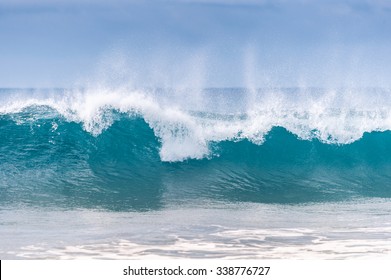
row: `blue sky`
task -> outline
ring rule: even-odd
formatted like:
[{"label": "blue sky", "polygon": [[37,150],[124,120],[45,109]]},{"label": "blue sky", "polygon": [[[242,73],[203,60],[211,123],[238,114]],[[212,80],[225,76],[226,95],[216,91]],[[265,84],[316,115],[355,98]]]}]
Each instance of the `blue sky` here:
[{"label": "blue sky", "polygon": [[0,87],[67,87],[102,79],[110,83],[129,83],[135,86],[171,86],[207,87],[252,86],[257,87],[280,86],[325,86],[329,87],[350,86],[391,86],[391,1],[379,0],[325,0],[321,1],[299,0],[258,1],[254,0],[153,0],[147,1],[127,0],[56,0],[0,0]]}]

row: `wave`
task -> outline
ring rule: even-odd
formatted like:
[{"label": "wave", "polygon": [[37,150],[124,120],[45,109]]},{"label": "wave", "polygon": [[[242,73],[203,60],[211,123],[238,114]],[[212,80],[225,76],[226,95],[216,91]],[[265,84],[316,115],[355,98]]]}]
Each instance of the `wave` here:
[{"label": "wave", "polygon": [[[297,102],[299,94],[291,91],[279,99],[266,100],[267,94],[252,95],[238,90],[212,90],[204,94],[213,98],[194,100],[184,98],[182,103],[172,97],[178,93],[155,90],[148,94],[144,92],[91,94],[83,92],[61,92],[5,92],[0,110],[0,189],[2,203],[14,203],[82,207],[99,207],[116,210],[143,209],[155,209],[171,203],[183,203],[187,201],[219,201],[277,203],[298,203],[350,199],[360,197],[391,197],[391,136],[387,101],[376,103],[369,97],[367,102],[356,100],[352,103],[332,102],[335,106],[329,107],[324,101],[328,95],[314,93],[319,97],[306,102]],[[323,106],[316,111],[308,104]],[[193,104],[203,102],[202,111]],[[225,105],[216,101],[225,100]]]},{"label": "wave", "polygon": [[160,157],[162,161],[182,161],[188,159],[200,159],[212,156],[210,144],[215,142],[248,140],[261,145],[265,140],[265,136],[275,127],[282,127],[302,139],[308,140],[315,139],[328,144],[349,144],[362,138],[365,132],[388,131],[391,127],[391,100],[389,91],[377,89],[348,89],[337,91],[328,91],[320,89],[303,90],[299,89],[260,90],[232,89],[182,90],[166,90],[160,89],[138,90],[99,88],[82,90],[2,90],[1,95],[0,116],[12,118],[16,123],[31,122],[52,118],[60,118],[67,122],[81,124],[84,130],[94,136],[98,136],[124,116],[142,118],[149,126],[160,143]]}]

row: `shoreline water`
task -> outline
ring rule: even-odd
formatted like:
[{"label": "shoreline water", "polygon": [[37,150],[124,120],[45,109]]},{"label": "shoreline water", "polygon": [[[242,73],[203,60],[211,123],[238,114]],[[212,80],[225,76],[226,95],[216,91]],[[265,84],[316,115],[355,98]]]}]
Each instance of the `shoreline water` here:
[{"label": "shoreline water", "polygon": [[112,212],[81,209],[64,211],[35,209],[9,210],[0,210],[1,221],[0,234],[2,238],[0,245],[0,255],[2,259],[160,259],[183,258],[248,259],[385,259],[391,256],[391,214],[388,210],[391,205],[390,199],[373,199],[347,202],[293,205],[244,203],[209,206],[194,208],[180,207],[156,211],[138,212]]}]

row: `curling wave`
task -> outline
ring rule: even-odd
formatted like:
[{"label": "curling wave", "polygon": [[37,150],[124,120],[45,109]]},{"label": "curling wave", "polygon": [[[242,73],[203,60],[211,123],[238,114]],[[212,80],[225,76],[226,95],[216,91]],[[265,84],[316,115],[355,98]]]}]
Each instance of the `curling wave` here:
[{"label": "curling wave", "polygon": [[298,89],[258,92],[239,89],[215,89],[187,92],[160,89],[136,91],[102,89],[94,91],[56,90],[5,90],[1,91],[0,120],[0,190],[4,202],[60,204],[64,203],[84,207],[100,207],[118,209],[138,208],[145,209],[160,207],[169,201],[180,201],[202,197],[219,200],[288,203],[345,199],[355,197],[390,197],[391,163],[390,103],[387,92],[378,90],[335,93],[317,90],[303,92]]},{"label": "curling wave", "polygon": [[266,91],[253,91],[241,89],[213,89],[198,91],[193,90],[179,91],[156,89],[152,90],[102,89],[90,90],[48,90],[44,91],[32,90],[3,90],[0,111],[2,118],[8,117],[19,124],[28,122],[34,125],[34,120],[40,121],[50,118],[62,118],[65,122],[81,124],[84,130],[94,136],[99,135],[124,115],[131,117],[140,117],[150,126],[154,134],[161,144],[160,156],[163,161],[182,161],[188,159],[200,159],[212,155],[209,146],[211,142],[248,140],[257,144],[263,144],[265,137],[273,127],[282,127],[302,139],[308,140],[315,139],[328,144],[348,144],[358,140],[367,132],[391,130],[391,99],[388,91],[372,89],[360,90],[327,91],[318,89],[307,90],[293,89]]}]

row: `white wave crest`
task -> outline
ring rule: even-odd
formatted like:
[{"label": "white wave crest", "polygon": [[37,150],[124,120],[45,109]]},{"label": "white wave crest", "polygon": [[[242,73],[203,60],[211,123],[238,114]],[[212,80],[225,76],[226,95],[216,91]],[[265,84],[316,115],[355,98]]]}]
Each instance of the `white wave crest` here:
[{"label": "white wave crest", "polygon": [[213,142],[247,139],[258,144],[263,143],[265,135],[275,126],[283,127],[303,140],[316,138],[325,143],[348,144],[360,139],[365,132],[391,130],[391,100],[386,90],[343,90],[339,91],[299,90],[272,90],[247,93],[243,90],[226,89],[204,90],[184,90],[180,91],[155,89],[145,90],[130,90],[126,88],[115,89],[102,87],[81,90],[51,91],[11,91],[1,93],[0,114],[17,114],[31,107],[46,106],[55,110],[69,121],[81,123],[84,129],[93,135],[98,135],[111,126],[115,120],[116,112],[143,117],[161,142],[160,156],[163,161],[182,161],[190,158],[200,159],[210,155],[209,144]]}]

